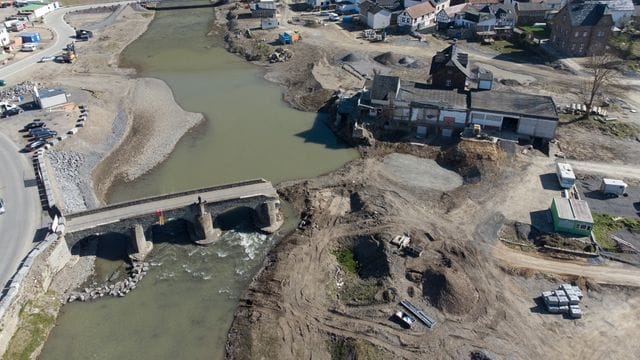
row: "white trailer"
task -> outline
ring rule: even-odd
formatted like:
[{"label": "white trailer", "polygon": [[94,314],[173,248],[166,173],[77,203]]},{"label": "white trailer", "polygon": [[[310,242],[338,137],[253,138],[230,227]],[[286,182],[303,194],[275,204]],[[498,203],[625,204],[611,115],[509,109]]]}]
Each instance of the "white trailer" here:
[{"label": "white trailer", "polygon": [[564,163],[558,162],[556,165],[556,174],[560,184],[564,188],[572,188],[575,183],[576,178],[572,168],[568,163]]},{"label": "white trailer", "polygon": [[613,179],[603,178],[600,186],[600,190],[603,194],[608,195],[614,195],[619,196],[623,195],[626,191],[628,185],[624,181],[620,180]]}]

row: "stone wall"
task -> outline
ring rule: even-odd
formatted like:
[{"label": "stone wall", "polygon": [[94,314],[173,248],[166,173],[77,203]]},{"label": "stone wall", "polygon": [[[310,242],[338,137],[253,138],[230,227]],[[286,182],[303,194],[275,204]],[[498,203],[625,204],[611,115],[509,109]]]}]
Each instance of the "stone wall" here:
[{"label": "stone wall", "polygon": [[54,233],[50,233],[45,239],[32,249],[23,261],[7,287],[3,292],[0,301],[0,354],[4,354],[11,338],[18,327],[20,311],[26,302],[35,298],[47,291],[55,274],[59,272],[72,257],[64,238]]}]

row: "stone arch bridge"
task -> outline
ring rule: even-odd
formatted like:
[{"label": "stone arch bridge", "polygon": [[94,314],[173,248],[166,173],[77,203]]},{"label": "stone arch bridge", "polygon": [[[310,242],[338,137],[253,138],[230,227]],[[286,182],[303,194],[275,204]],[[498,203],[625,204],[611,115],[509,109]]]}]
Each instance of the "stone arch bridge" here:
[{"label": "stone arch bridge", "polygon": [[280,202],[276,190],[270,182],[263,179],[256,179],[236,183],[152,197],[115,204],[100,208],[67,215],[62,220],[67,245],[71,248],[79,241],[89,236],[107,233],[123,233],[132,235],[132,243],[131,258],[139,260],[144,258],[152,248],[151,236],[153,227],[178,218],[187,221],[190,238],[198,244],[209,244],[215,242],[221,234],[221,230],[215,227],[217,216],[233,208],[246,207],[252,209],[254,225],[262,231],[269,233],[275,232],[282,225],[283,219],[280,209]]}]

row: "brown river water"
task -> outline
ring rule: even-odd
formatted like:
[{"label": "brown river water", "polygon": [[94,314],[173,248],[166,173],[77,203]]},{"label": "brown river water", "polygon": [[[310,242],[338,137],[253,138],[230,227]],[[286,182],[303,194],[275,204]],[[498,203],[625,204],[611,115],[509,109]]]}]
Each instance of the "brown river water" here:
[{"label": "brown river water", "polygon": [[[229,54],[205,36],[211,16],[210,8],[158,12],[148,31],[124,51],[124,66],[136,66],[142,76],[156,77],[168,83],[181,106],[187,110],[204,113],[208,121],[185,135],[169,158],[149,173],[132,183],[115,184],[108,197],[110,202],[129,200],[146,196],[259,177],[275,182],[315,176],[328,172],[357,157],[357,152],[340,144],[316,114],[293,110],[282,103],[281,88],[264,80],[261,69]],[[256,233],[248,221],[248,215],[241,212],[229,218],[231,230],[224,233],[220,241],[208,248],[191,245],[184,233],[169,230],[158,236],[150,259],[151,269],[135,291],[123,298],[109,298],[90,303],[75,303],[64,306],[41,355],[42,359],[216,359],[223,358],[225,340],[239,296],[259,268],[270,247],[287,231],[296,226],[292,216],[279,233],[271,236]],[[101,242],[96,268],[98,278],[106,278],[123,264],[118,255],[122,250],[123,239],[104,238]]]}]

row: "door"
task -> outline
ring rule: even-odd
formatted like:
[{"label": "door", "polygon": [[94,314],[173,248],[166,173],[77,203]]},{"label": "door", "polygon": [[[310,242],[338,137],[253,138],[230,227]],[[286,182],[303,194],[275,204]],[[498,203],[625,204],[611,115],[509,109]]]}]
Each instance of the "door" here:
[{"label": "door", "polygon": [[519,119],[518,118],[510,117],[503,117],[502,126],[502,130],[504,131],[517,132]]}]

